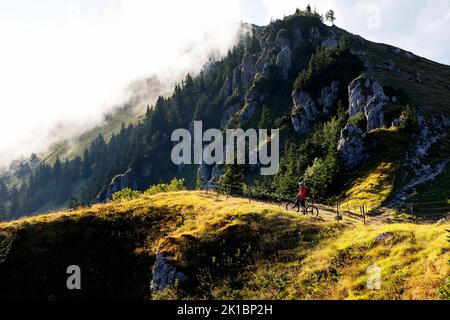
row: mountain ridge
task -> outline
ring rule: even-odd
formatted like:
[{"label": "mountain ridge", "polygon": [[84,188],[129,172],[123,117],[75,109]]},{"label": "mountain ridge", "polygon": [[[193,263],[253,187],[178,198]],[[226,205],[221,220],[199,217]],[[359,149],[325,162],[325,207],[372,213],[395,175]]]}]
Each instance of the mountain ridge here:
[{"label": "mountain ridge", "polygon": [[[402,184],[407,185],[416,178],[410,172],[422,170],[430,175],[449,157],[444,150],[435,151],[437,143],[447,139],[450,91],[446,80],[450,79],[450,67],[432,62],[395,47],[371,42],[335,26],[326,26],[317,14],[301,11],[263,27],[253,27],[252,31],[222,59],[194,78],[188,75],[174,90],[172,96],[158,99],[154,107],[149,109],[140,123],[121,128],[118,134],[111,137],[96,136],[80,157],[67,162],[59,160],[54,164],[42,163],[26,183],[2,197],[13,217],[22,212],[39,212],[41,209],[107,200],[114,192],[127,187],[142,189],[161,181],[168,181],[175,176],[185,178],[189,186],[205,187],[209,182],[235,174],[229,166],[194,167],[170,165],[170,132],[177,128],[191,128],[193,120],[202,120],[207,128],[230,128],[273,127],[281,130],[283,148],[280,172],[270,181],[253,177],[252,168],[244,168],[244,180],[237,183],[253,184],[260,192],[273,191],[287,195],[294,192],[299,179],[304,178],[312,185],[313,191],[324,199],[331,199],[350,189],[356,180],[344,173],[351,158],[359,171],[371,170],[367,159],[374,159],[374,165],[381,165],[376,153],[391,150],[395,156],[392,160],[395,169],[389,175],[389,180],[400,179]],[[385,205],[398,191],[399,181],[393,181],[389,196],[375,195],[379,205]],[[405,158],[407,147],[400,144],[385,145],[383,139],[398,141],[412,140],[416,148]],[[430,145],[423,145],[422,140],[432,140],[439,136],[439,132],[445,134]],[[427,157],[428,151],[438,153],[437,163]],[[413,194],[415,190],[404,190],[406,196]],[[359,153],[365,156],[358,160]]]}]

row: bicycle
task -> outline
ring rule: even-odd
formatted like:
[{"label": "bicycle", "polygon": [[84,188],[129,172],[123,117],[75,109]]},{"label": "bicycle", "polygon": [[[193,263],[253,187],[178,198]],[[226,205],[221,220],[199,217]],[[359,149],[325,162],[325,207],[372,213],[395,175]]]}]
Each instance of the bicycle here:
[{"label": "bicycle", "polygon": [[[306,205],[303,209],[303,214],[307,215],[305,214],[311,215],[314,217],[318,217],[319,215],[319,209],[315,206],[311,204],[306,204]],[[299,198],[295,198],[294,200],[287,203],[286,206],[286,210],[290,211],[291,210],[297,210],[297,212],[300,212],[301,204],[301,202]]]}]

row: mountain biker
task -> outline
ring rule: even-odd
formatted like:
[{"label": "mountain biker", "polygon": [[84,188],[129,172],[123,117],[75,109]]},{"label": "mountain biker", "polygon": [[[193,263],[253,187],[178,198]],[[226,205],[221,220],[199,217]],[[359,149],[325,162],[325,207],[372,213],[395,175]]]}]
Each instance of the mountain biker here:
[{"label": "mountain biker", "polygon": [[299,182],[299,186],[298,193],[297,197],[300,202],[301,205],[304,209],[306,206],[306,201],[308,197],[309,193],[309,192],[308,188],[304,182]]}]

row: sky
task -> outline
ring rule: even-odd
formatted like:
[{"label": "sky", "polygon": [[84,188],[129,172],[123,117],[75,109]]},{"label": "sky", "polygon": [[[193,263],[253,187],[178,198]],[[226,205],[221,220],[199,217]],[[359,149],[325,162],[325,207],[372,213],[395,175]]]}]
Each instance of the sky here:
[{"label": "sky", "polygon": [[[211,54],[224,55],[235,42],[240,21],[264,25],[275,19],[293,13],[297,7],[305,8],[308,3],[320,13],[333,9],[336,13],[338,26],[373,41],[389,43],[442,63],[450,64],[450,1],[444,0],[190,0],[0,0],[0,166],[5,165],[11,160],[22,156],[28,157],[31,152],[42,152],[51,144],[63,138],[71,137],[100,123],[104,114],[126,100],[130,93],[126,89],[131,81],[155,75],[161,78],[165,93],[188,72],[198,73]],[[149,95],[148,103],[152,104],[154,97]]]}]

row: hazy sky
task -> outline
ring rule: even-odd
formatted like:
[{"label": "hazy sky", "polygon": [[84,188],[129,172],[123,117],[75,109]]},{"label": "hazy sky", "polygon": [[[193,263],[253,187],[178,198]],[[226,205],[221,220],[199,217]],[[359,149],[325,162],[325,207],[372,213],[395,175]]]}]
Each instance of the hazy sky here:
[{"label": "hazy sky", "polygon": [[169,82],[179,79],[185,72],[198,72],[212,49],[224,54],[234,42],[239,20],[264,25],[272,18],[280,18],[309,3],[321,13],[329,9],[336,10],[337,25],[371,40],[393,44],[439,62],[450,64],[450,0],[315,0],[305,1],[285,0],[77,0],[0,0],[0,165],[13,158],[35,151],[39,151],[55,140],[75,133],[100,121],[102,114],[126,96],[123,90],[130,81],[156,73]]}]

